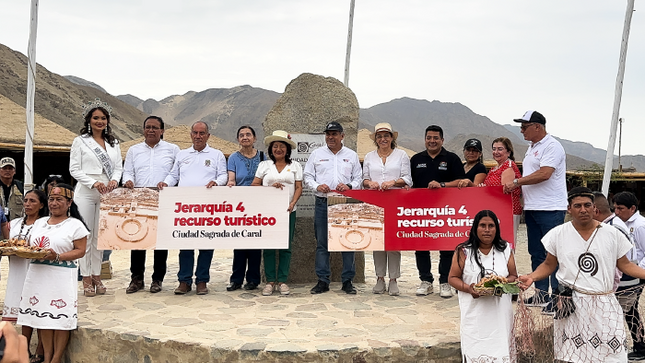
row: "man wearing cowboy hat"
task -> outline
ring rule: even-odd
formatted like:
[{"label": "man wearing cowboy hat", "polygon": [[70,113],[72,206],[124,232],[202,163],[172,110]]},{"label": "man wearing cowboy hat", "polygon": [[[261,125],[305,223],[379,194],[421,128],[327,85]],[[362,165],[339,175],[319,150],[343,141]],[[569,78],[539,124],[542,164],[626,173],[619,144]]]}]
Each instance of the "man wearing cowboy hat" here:
[{"label": "man wearing cowboy hat", "polygon": [[[319,280],[316,286],[311,289],[311,294],[318,294],[329,291],[330,275],[330,254],[328,250],[327,194],[334,191],[342,192],[351,189],[359,189],[362,181],[362,171],[357,152],[343,146],[342,141],[344,137],[343,126],[339,123],[334,121],[327,124],[325,128],[325,140],[328,147],[320,147],[312,152],[306,164],[304,171],[304,183],[314,191],[315,197],[314,226],[317,242],[315,269]],[[349,294],[357,294],[352,282],[355,275],[354,252],[342,252],[343,270],[341,275],[342,283],[342,290]]]}]

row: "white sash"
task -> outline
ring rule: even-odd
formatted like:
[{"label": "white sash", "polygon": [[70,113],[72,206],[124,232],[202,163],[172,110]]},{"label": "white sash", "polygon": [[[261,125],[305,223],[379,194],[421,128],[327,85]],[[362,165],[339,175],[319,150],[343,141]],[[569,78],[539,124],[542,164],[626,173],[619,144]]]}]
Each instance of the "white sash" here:
[{"label": "white sash", "polygon": [[88,137],[82,136],[81,139],[90,150],[92,150],[95,155],[101,164],[102,164],[103,170],[111,181],[113,173],[114,169],[114,166],[106,150],[101,147],[92,137]]}]

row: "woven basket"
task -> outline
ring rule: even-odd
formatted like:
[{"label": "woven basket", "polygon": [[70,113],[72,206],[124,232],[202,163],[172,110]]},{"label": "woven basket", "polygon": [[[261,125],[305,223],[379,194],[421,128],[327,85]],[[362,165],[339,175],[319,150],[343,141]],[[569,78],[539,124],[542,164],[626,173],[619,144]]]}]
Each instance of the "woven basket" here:
[{"label": "woven basket", "polygon": [[490,296],[494,295],[495,288],[493,287],[482,287],[474,286],[473,289],[478,295],[483,296]]},{"label": "woven basket", "polygon": [[33,251],[17,250],[16,249],[15,254],[19,257],[30,259],[43,259],[49,252],[48,250],[40,251]]},{"label": "woven basket", "polygon": [[0,247],[0,256],[10,256],[15,255],[15,249],[12,247]]}]

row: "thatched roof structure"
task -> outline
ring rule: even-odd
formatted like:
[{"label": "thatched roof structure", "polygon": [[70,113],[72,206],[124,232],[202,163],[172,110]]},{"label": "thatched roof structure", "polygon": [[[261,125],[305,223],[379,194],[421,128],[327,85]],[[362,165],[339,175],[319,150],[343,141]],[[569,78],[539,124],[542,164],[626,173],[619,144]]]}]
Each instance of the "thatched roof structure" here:
[{"label": "thatched roof structure", "polygon": [[[26,130],[26,121],[25,108],[15,103],[4,96],[0,95],[0,130],[0,148],[5,149],[24,149]],[[35,132],[34,141],[34,150],[49,151],[68,151],[76,134],[36,114],[34,128]]]}]

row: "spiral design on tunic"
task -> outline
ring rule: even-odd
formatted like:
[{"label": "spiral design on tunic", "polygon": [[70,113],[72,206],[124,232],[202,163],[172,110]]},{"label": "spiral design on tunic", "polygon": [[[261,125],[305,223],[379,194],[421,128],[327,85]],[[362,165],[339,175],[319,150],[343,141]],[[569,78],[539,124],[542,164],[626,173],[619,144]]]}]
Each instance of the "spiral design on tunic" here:
[{"label": "spiral design on tunic", "polygon": [[578,266],[581,272],[590,273],[591,276],[594,276],[598,271],[598,263],[594,255],[590,253],[585,253],[580,256],[578,260]]}]

